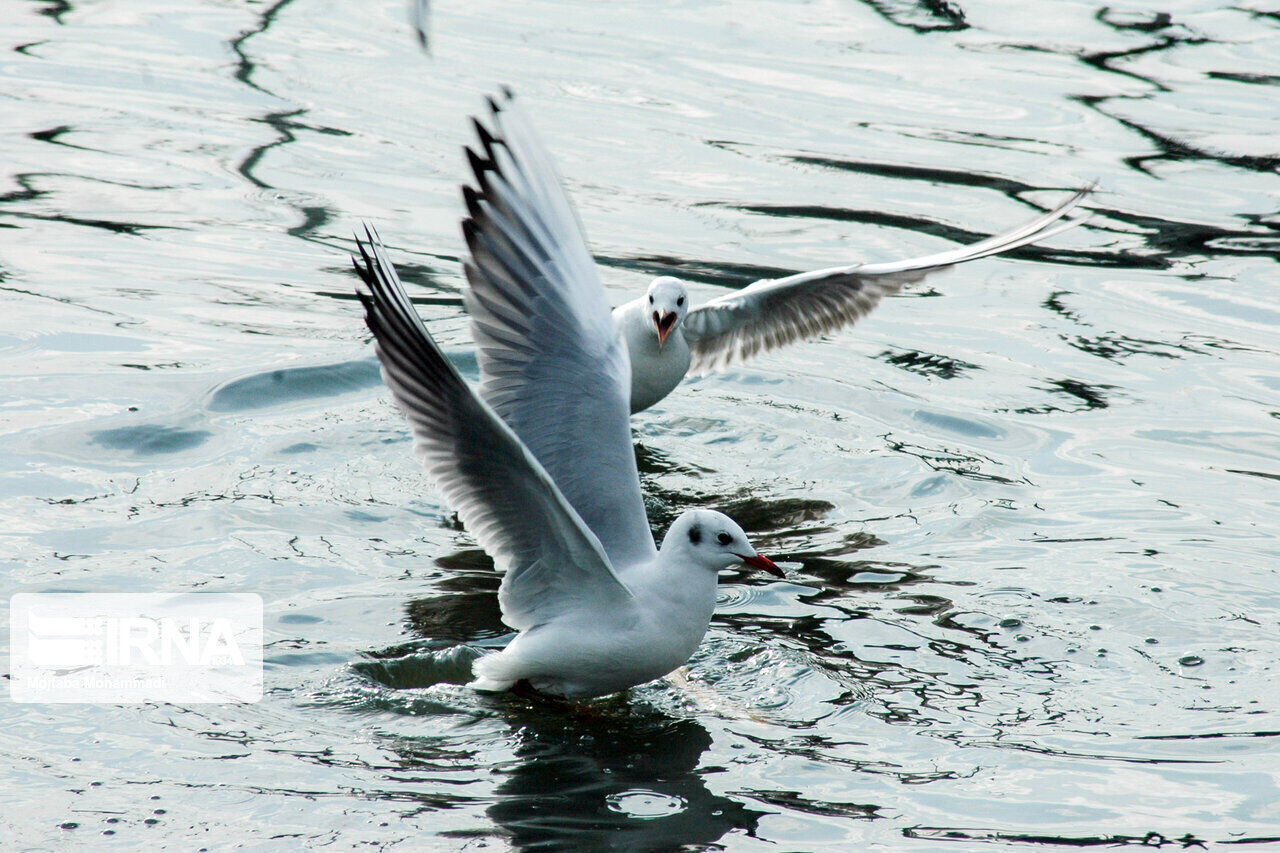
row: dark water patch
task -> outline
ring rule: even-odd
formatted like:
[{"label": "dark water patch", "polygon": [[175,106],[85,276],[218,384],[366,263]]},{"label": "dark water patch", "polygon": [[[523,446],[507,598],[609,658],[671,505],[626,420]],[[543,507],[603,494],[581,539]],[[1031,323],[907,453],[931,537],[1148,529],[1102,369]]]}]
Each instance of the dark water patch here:
[{"label": "dark water patch", "polygon": [[370,659],[351,663],[351,669],[362,677],[392,690],[419,689],[442,683],[467,684],[472,678],[472,663],[483,654],[482,650],[466,646],[454,646],[442,649],[407,649],[403,647],[367,653]]},{"label": "dark water patch", "polygon": [[[712,743],[711,735],[701,723],[638,710],[605,712],[596,719],[514,708],[507,718],[518,736],[514,760],[495,770],[502,779],[495,792],[497,800],[486,812],[509,842],[518,850],[562,850],[566,851],[716,849],[721,838],[735,831],[753,835],[763,812],[709,790],[699,764]],[[655,814],[635,813],[628,804],[641,797]],[[667,806],[658,811],[650,806],[655,800]]]},{"label": "dark water patch", "polygon": [[[450,572],[442,581],[439,588],[455,591],[472,591],[480,589],[492,589],[495,593],[498,588],[493,560],[484,550],[476,548],[459,551],[438,557],[434,561],[435,565]],[[463,529],[459,521],[455,529]]]},{"label": "dark water patch", "polygon": [[[1211,349],[1235,350],[1243,345],[1202,335],[1184,334],[1176,341],[1163,341],[1131,337],[1111,330],[1102,333],[1086,335],[1059,335],[1060,339],[1075,349],[1111,361],[1120,361],[1132,355],[1145,355],[1173,359],[1182,358],[1186,355],[1213,355]],[[1046,309],[1078,326],[1091,329],[1095,326],[1067,305],[1067,297],[1080,298],[1078,294],[1067,291],[1055,291],[1046,298],[1042,305]]]},{"label": "dark water patch", "polygon": [[29,133],[29,137],[35,140],[82,151],[95,151],[100,149],[93,149],[63,141],[61,137],[77,129],[69,125],[59,125],[55,127]]},{"label": "dark water patch", "polygon": [[[442,306],[460,309],[465,309],[464,297],[458,296],[433,297],[432,296],[409,296],[410,303],[420,306]],[[353,288],[352,290],[322,290],[314,291],[315,295],[342,302],[349,302],[358,303],[359,299]],[[346,274],[347,270],[339,270],[340,274]],[[453,288],[441,288],[449,291]]]},{"label": "dark water patch", "polygon": [[877,356],[881,360],[912,373],[930,378],[953,379],[970,371],[982,369],[978,366],[962,360],[937,354],[911,350],[894,351],[886,349]]},{"label": "dark water patch", "polygon": [[103,230],[118,234],[133,235],[138,235],[150,230],[173,229],[177,226],[155,225],[79,217],[62,214],[40,214],[22,211],[6,211],[0,214],[20,219],[56,222],[71,225]]},{"label": "dark water patch", "polygon": [[[253,147],[236,167],[236,171],[249,183],[259,189],[276,191],[276,186],[259,176],[259,168],[268,154],[276,149],[298,142],[298,133],[308,131],[337,136],[351,136],[350,132],[332,127],[318,127],[298,120],[310,112],[305,107],[264,112],[256,121],[270,128],[276,134],[273,139]],[[257,64],[250,56],[245,46],[250,40],[268,32],[276,22],[279,16],[294,0],[281,0],[259,11],[256,26],[242,31],[228,43],[236,58],[234,78],[242,84],[277,101],[289,101],[277,93],[268,89],[256,81]],[[286,229],[290,236],[320,242],[324,241],[317,236],[324,226],[339,216],[339,212],[321,204],[308,204],[288,201],[292,196],[281,193],[278,197],[297,211],[300,217],[299,223]]]},{"label": "dark water patch", "polygon": [[[721,505],[720,511],[732,518],[747,532],[776,531],[782,529],[794,529],[809,522],[822,519],[836,508],[830,502],[814,499],[794,498],[765,499],[754,496],[746,496]],[[824,531],[831,528],[823,527]]]},{"label": "dark water patch", "polygon": [[[886,227],[893,227],[941,238],[963,245],[979,242],[994,235],[960,228],[941,222],[876,210],[858,210],[820,205],[734,204],[725,207],[736,210],[779,218],[799,218],[858,223]],[[1081,266],[1094,266],[1134,268],[1142,265],[1142,259],[1135,259],[1124,253],[1052,248],[1034,243],[1000,252],[1001,257],[1074,264]]]},{"label": "dark water patch", "polygon": [[1143,137],[1162,153],[1156,154],[1133,155],[1125,160],[1128,166],[1145,174],[1152,174],[1146,164],[1159,161],[1180,162],[1211,161],[1253,172],[1272,173],[1280,169],[1280,156],[1235,154],[1227,151],[1214,151],[1201,148],[1189,142],[1180,140],[1171,135],[1147,126],[1135,119],[1107,112],[1102,106],[1108,99],[1080,97],[1080,101],[1100,114]]},{"label": "dark water patch", "polygon": [[1271,260],[1279,259],[1277,227],[1258,215],[1236,214],[1259,229],[1254,231],[1229,229],[1214,225],[1182,220],[1172,220],[1131,211],[1109,208],[1095,208],[1098,214],[1112,220],[1141,230],[1144,244],[1155,255],[1144,258],[1130,255],[1129,259],[1136,268],[1169,268],[1174,261],[1194,257],[1228,256],[1241,257],[1259,257]]},{"label": "dark water patch", "polygon": [[1041,304],[1050,311],[1075,323],[1083,325],[1090,325],[1075,312],[1065,305],[1064,297],[1076,295],[1070,291],[1053,291]]},{"label": "dark water patch", "polygon": [[[164,190],[170,187],[139,186],[135,184],[88,176],[39,172],[18,173],[11,177],[21,188],[0,195],[0,205],[20,204],[41,199],[50,195],[50,191],[36,188],[36,178],[71,178],[79,182],[101,183],[113,186]],[[7,210],[2,214],[16,218],[58,222],[104,230],[119,234],[136,235],[152,230],[175,229],[176,226],[133,223],[71,216],[67,214],[49,214],[20,210]]]},{"label": "dark water patch", "polygon": [[[451,591],[446,594],[410,601],[405,608],[409,627],[416,635],[434,641],[459,643],[504,636],[512,632],[502,621],[495,582],[493,588],[473,591]],[[487,580],[474,579],[479,586],[489,586]]]},{"label": "dark water patch", "polygon": [[826,558],[836,557],[888,544],[868,531],[858,531],[842,535],[837,542],[827,546],[802,550],[793,550],[787,553],[788,562],[805,562],[811,560],[817,561]]},{"label": "dark water patch", "polygon": [[31,0],[40,6],[35,10],[37,14],[50,18],[59,25],[64,25],[67,23],[63,20],[63,16],[74,10],[73,5],[67,0]]},{"label": "dark water patch", "polygon": [[897,26],[904,27],[922,34],[937,31],[961,31],[969,28],[964,12],[960,5],[949,0],[860,0],[866,5],[873,9],[885,19]]},{"label": "dark water patch", "polygon": [[842,560],[799,552],[780,555],[788,562],[801,562],[803,567],[793,575],[796,580],[803,582],[813,578],[815,590],[804,595],[806,601],[814,603],[827,603],[834,600],[846,601],[847,593],[860,594],[872,589],[876,591],[891,591],[918,584],[934,582],[928,573],[904,566],[864,560]]},{"label": "dark water patch", "polygon": [[1013,833],[996,830],[957,829],[919,826],[903,828],[903,836],[910,839],[940,842],[968,841],[986,843],[1010,843],[1073,847],[1115,847],[1132,846],[1162,848],[1168,846],[1179,849],[1206,848],[1206,841],[1188,833],[1177,836],[1168,836],[1152,831],[1142,836],[1122,835],[1092,836],[1063,836]]},{"label": "dark water patch", "polygon": [[816,800],[805,797],[798,791],[767,791],[751,789],[740,792],[767,805],[772,805],[816,815],[867,820],[885,818],[879,813],[884,808],[876,805]]},{"label": "dark water patch", "polygon": [[306,237],[318,231],[334,219],[334,211],[321,205],[300,205],[296,207],[302,215],[302,222],[287,229],[286,233],[295,237]]},{"label": "dark water patch", "polygon": [[191,449],[205,443],[213,434],[206,430],[197,430],[159,424],[141,424],[89,433],[92,443],[115,450],[128,450],[136,457],[162,455]]},{"label": "dark water patch", "polygon": [[1193,346],[1139,338],[1134,338],[1118,333],[1104,334],[1094,336],[1075,336],[1061,335],[1060,338],[1071,347],[1080,351],[1109,361],[1118,362],[1134,355],[1143,355],[1169,359],[1181,359],[1186,353],[1200,354]]},{"label": "dark water patch", "polygon": [[1126,30],[1147,33],[1160,31],[1169,27],[1173,23],[1172,16],[1166,12],[1148,12],[1129,9],[1118,9],[1111,7],[1102,7],[1095,15],[1095,19],[1117,30]]},{"label": "dark water patch", "polygon": [[611,256],[595,255],[595,262],[603,266],[650,274],[656,276],[670,275],[689,281],[738,288],[744,287],[758,280],[780,278],[796,274],[799,270],[750,264],[710,261],[661,255]]},{"label": "dark water patch", "polygon": [[320,448],[319,445],[309,442],[298,442],[282,448],[278,451],[281,455],[292,455],[317,452]]},{"label": "dark water patch", "polygon": [[237,412],[276,406],[295,401],[330,397],[381,384],[380,368],[376,358],[314,366],[278,369],[256,374],[229,382],[215,389],[209,397],[208,408],[216,412]]},{"label": "dark water patch", "polygon": [[281,0],[264,8],[259,12],[256,26],[243,31],[229,42],[230,47],[237,57],[234,78],[241,83],[250,87],[261,93],[276,97],[275,93],[263,88],[252,79],[257,69],[256,64],[248,55],[244,47],[247,41],[268,31],[281,11],[287,7],[294,0]]},{"label": "dark water patch", "polygon": [[920,181],[933,185],[973,187],[992,190],[1010,198],[1020,199],[1022,195],[1052,189],[1067,192],[1069,188],[1049,188],[1039,187],[1002,176],[935,167],[926,167],[903,164],[840,158],[830,156],[807,154],[783,154],[778,159],[796,163],[858,174],[892,178],[897,180]]},{"label": "dark water patch", "polygon": [[923,410],[916,410],[912,415],[915,420],[961,435],[972,438],[1000,439],[1004,437],[1003,431],[974,419],[961,417]]},{"label": "dark water patch", "polygon": [[[441,268],[421,263],[413,263],[397,260],[395,264],[396,271],[404,283],[418,285],[430,291],[443,292],[457,295],[455,299],[460,300],[461,293],[460,280],[455,276],[447,276]],[[453,301],[443,301],[449,297],[425,297],[420,295],[410,300],[416,304],[453,304]],[[402,254],[407,250],[388,247]],[[354,275],[354,271],[347,267],[346,271]]]},{"label": "dark water patch", "polygon": [[970,480],[1000,483],[1004,484],[1035,485],[1025,477],[1012,478],[986,469],[1002,467],[1002,463],[989,457],[971,452],[963,452],[942,447],[933,448],[897,440],[887,435],[882,437],[891,451],[918,459],[931,469],[935,471],[952,473]]},{"label": "dark water patch", "polygon": [[1280,730],[1261,730],[1259,731],[1235,732],[1218,732],[1160,735],[1140,735],[1135,739],[1144,740],[1167,740],[1171,741],[1188,740],[1201,740],[1247,738],[1269,738],[1280,737]]},{"label": "dark water patch", "polygon": [[1280,85],[1280,75],[1273,75],[1218,71],[1210,71],[1205,74],[1211,79],[1218,79],[1249,84],[1266,85]]},{"label": "dark water patch", "polygon": [[[282,405],[303,400],[322,399],[381,385],[380,366],[375,358],[324,365],[277,369],[234,380],[216,388],[210,395],[207,405],[212,412],[239,412]],[[445,355],[466,379],[478,380],[479,370],[474,350],[456,350]]]},{"label": "dark water patch", "polygon": [[1219,844],[1280,844],[1280,836],[1257,836],[1259,837],[1236,838],[1216,841]]},{"label": "dark water patch", "polygon": [[898,600],[904,600],[912,603],[893,609],[899,614],[931,617],[943,615],[954,607],[953,602],[949,599],[940,596],[924,594],[908,594],[894,597]]},{"label": "dark water patch", "polygon": [[795,734],[782,738],[771,739],[745,734],[745,739],[769,752],[777,752],[804,758],[853,772],[892,777],[903,784],[916,785],[961,778],[955,771],[920,771],[906,770],[899,765],[884,761],[833,756],[831,749],[837,745],[828,738],[820,735]]},{"label": "dark water patch", "polygon": [[[237,165],[236,169],[244,179],[259,189],[268,190],[275,189],[272,185],[257,177],[256,172],[258,166],[265,156],[276,148],[296,142],[296,136],[293,132],[290,119],[304,114],[308,111],[300,109],[264,114],[259,120],[277,132],[276,138],[268,142],[253,147],[243,160]],[[290,231],[292,236],[298,236],[292,227]],[[285,0],[277,8],[292,0]],[[249,84],[258,89],[257,85]]]},{"label": "dark water patch", "polygon": [[638,471],[642,477],[649,476],[680,474],[696,478],[704,474],[711,473],[712,469],[693,463],[675,461],[665,452],[636,441],[634,447]]},{"label": "dark water patch", "polygon": [[831,527],[809,525],[833,511],[835,505],[819,499],[797,498],[762,499],[757,488],[748,487],[720,494],[683,488],[671,489],[662,485],[658,475],[642,475],[642,486],[646,510],[656,540],[660,541],[671,523],[683,512],[692,507],[714,508],[734,519],[745,531],[756,534],[766,533],[781,536],[827,532]]},{"label": "dark water patch", "polygon": [[1150,13],[1113,10],[1113,7],[1102,7],[1094,16],[1099,22],[1121,32],[1160,33],[1158,37],[1146,43],[1119,50],[1084,52],[1078,53],[1078,58],[1087,65],[1105,73],[1115,74],[1139,80],[1152,86],[1161,92],[1173,91],[1157,79],[1134,70],[1128,61],[1134,57],[1169,50],[1181,46],[1211,43],[1209,39],[1196,35],[1184,26],[1175,22],[1169,14],[1162,12]]},{"label": "dark water patch", "polygon": [[1071,413],[1109,408],[1110,403],[1106,392],[1115,390],[1115,386],[1100,383],[1092,384],[1078,380],[1063,379],[1050,381],[1047,386],[1038,389],[1049,393],[1068,397],[1076,401],[1075,405],[1063,406],[1051,405],[1022,407],[1014,410],[1017,414],[1034,414]]},{"label": "dark water patch", "polygon": [[1280,480],[1280,473],[1272,473],[1242,469],[1226,468],[1227,472],[1273,480]]}]

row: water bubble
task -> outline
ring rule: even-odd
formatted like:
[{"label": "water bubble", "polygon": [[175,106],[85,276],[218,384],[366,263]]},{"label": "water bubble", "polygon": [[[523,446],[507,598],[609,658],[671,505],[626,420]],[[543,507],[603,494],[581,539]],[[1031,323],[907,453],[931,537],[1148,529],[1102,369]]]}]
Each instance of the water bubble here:
[{"label": "water bubble", "polygon": [[610,809],[633,818],[644,820],[659,818],[680,813],[686,808],[686,801],[681,797],[643,789],[634,789],[608,796],[606,801]]}]

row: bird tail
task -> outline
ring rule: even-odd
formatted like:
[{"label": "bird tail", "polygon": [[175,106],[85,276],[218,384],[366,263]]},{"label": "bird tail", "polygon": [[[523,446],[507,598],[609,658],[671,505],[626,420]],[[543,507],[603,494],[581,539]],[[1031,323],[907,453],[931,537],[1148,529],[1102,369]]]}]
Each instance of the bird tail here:
[{"label": "bird tail", "polygon": [[511,689],[518,679],[509,673],[509,662],[505,658],[502,651],[477,659],[472,665],[473,680],[467,685],[472,689],[483,692],[503,692]]}]

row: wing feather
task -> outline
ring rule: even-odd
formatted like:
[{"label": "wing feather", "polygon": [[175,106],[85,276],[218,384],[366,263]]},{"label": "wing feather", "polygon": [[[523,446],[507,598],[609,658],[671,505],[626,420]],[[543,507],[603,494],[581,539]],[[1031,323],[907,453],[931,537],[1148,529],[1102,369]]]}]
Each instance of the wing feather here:
[{"label": "wing feather", "polygon": [[432,339],[409,300],[377,236],[366,227],[366,241],[357,240],[362,260],[352,259],[363,285],[357,292],[365,310],[385,382],[413,430],[415,453],[466,527],[505,573],[499,595],[504,621],[519,631],[578,608],[619,605],[632,596],[625,584],[617,577],[598,539],[564,497],[552,479],[498,415],[469,388]]},{"label": "wing feather", "polygon": [[775,280],[759,280],[740,291],[710,301],[690,312],[683,322],[684,334],[691,351],[690,373],[696,375],[718,369],[790,343],[812,339],[854,323],[872,311],[885,296],[952,265],[1003,252],[1047,238],[1081,223],[1085,218],[1064,218],[1092,191],[1092,186],[1082,189],[1059,206],[1014,229],[973,244],[909,260],[877,264],[860,264],[819,270]]},{"label": "wing feather", "polygon": [[490,101],[489,125],[475,121],[479,148],[466,151],[476,185],[462,188],[468,215],[462,226],[472,259],[464,265],[470,286],[466,295],[482,378],[481,395],[529,449],[602,544],[612,564],[622,570],[657,554],[644,510],[629,426],[630,367],[627,352],[615,331],[608,302],[578,220],[551,159],[508,91],[500,99]]}]

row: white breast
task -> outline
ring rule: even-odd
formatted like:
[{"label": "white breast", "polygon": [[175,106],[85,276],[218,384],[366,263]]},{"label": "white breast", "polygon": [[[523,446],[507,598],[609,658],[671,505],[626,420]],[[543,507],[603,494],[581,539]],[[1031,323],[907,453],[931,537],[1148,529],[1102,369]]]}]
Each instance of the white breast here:
[{"label": "white breast", "polygon": [[646,317],[642,298],[616,308],[613,313],[615,326],[628,349],[631,366],[631,413],[644,410],[666,397],[684,378],[689,368],[691,359],[689,348],[680,327],[670,334],[665,344],[659,350],[657,337]]}]

